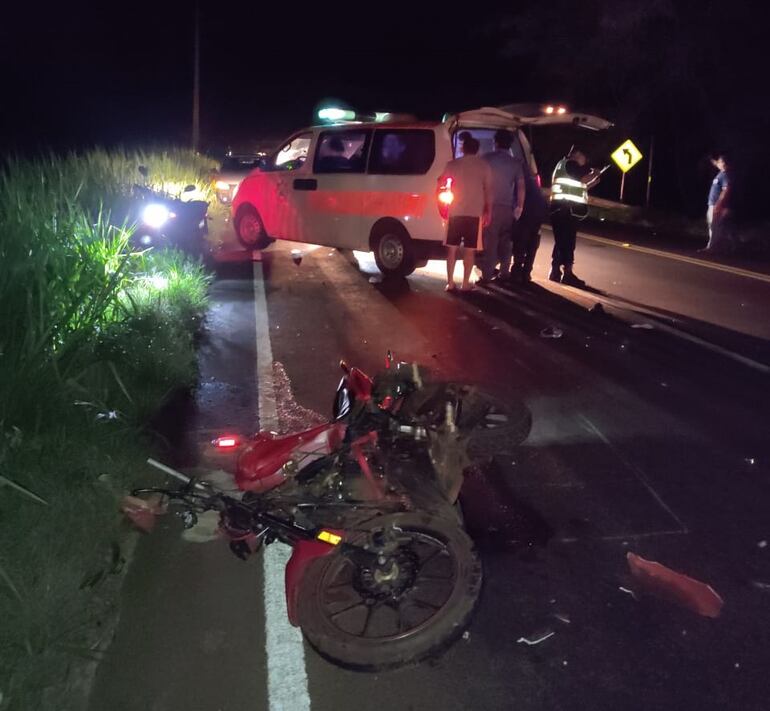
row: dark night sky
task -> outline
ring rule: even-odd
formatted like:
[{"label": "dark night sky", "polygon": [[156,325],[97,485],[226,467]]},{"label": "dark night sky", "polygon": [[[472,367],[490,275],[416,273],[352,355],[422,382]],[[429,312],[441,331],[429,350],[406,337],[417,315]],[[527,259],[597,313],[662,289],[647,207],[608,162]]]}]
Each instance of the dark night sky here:
[{"label": "dark night sky", "polygon": [[[564,100],[583,109],[596,111],[619,123],[619,133],[636,138],[644,147],[654,132],[660,158],[659,192],[664,203],[693,205],[708,177],[708,151],[728,147],[750,176],[752,157],[764,150],[770,94],[761,75],[766,65],[763,18],[755,15],[754,3],[674,0],[596,0],[502,3],[498,6],[466,5],[458,12],[441,3],[329,3],[306,9],[297,4],[253,2],[201,3],[201,120],[204,147],[217,148],[269,136],[277,138],[311,121],[315,106],[325,98],[337,97],[360,109],[403,111],[431,119],[452,110],[516,101]],[[45,146],[57,149],[97,144],[187,142],[190,134],[194,2],[138,2],[93,6],[63,2],[48,11],[33,3],[5,15],[0,30],[0,52],[4,98],[0,123],[0,149],[26,152]]]}]

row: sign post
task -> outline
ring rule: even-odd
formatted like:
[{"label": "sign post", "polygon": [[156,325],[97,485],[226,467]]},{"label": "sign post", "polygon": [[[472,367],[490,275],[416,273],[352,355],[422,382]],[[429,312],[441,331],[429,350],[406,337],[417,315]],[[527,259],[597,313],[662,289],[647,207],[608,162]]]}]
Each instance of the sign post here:
[{"label": "sign post", "polygon": [[612,159],[620,169],[622,173],[620,191],[620,200],[622,203],[624,192],[625,174],[641,160],[642,154],[629,138],[610,155]]}]

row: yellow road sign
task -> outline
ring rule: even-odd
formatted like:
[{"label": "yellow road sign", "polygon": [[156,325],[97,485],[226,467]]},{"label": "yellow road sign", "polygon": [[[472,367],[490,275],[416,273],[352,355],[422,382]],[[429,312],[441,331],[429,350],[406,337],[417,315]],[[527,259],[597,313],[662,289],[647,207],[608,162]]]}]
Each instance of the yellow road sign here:
[{"label": "yellow road sign", "polygon": [[642,154],[630,139],[627,140],[612,153],[611,157],[624,174],[642,159]]}]

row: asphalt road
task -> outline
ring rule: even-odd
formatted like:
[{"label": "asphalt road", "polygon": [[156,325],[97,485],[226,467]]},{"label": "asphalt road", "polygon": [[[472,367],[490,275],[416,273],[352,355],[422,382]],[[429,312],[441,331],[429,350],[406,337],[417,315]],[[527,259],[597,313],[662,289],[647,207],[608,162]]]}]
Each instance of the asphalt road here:
[{"label": "asphalt road", "polygon": [[[307,647],[288,658],[265,631],[266,599],[281,599],[280,585],[265,591],[262,561],[243,563],[230,555],[221,542],[187,543],[172,519],[141,541],[127,577],[115,643],[99,668],[91,711],[244,711],[248,709],[303,711],[306,697],[313,711],[424,709],[767,709],[770,705],[767,665],[770,660],[770,453],[767,412],[770,283],[758,277],[590,239],[580,239],[576,269],[595,291],[580,291],[539,281],[527,291],[481,290],[464,297],[444,293],[440,264],[432,264],[403,283],[380,283],[370,259],[307,246],[299,267],[289,257],[290,244],[273,244],[255,270],[250,261],[219,266],[210,319],[201,352],[202,383],[193,408],[180,412],[181,460],[194,459],[214,432],[256,430],[260,402],[254,296],[265,291],[275,386],[283,392],[283,411],[296,422],[329,411],[341,357],[371,372],[380,368],[387,348],[404,360],[418,360],[445,377],[487,384],[504,397],[523,397],[534,413],[533,432],[513,460],[499,461],[484,481],[471,481],[462,495],[466,519],[485,562],[485,585],[480,606],[467,635],[440,657],[412,668],[377,674],[354,673],[331,666]],[[647,595],[632,597],[626,554],[630,551],[711,584],[725,602],[720,618],[708,619],[670,601]],[[550,244],[546,234],[535,274],[544,278]],[[534,647],[517,641],[545,636],[555,633]],[[560,338],[543,338],[543,329],[561,330]],[[605,313],[589,310],[600,302]]]}]

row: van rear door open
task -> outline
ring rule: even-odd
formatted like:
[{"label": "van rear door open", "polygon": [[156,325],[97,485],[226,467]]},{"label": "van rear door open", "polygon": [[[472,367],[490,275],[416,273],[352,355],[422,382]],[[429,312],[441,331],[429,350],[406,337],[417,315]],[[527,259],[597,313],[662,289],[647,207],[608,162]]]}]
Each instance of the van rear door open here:
[{"label": "van rear door open", "polygon": [[613,124],[605,119],[590,114],[569,112],[559,113],[542,113],[535,115],[526,114],[515,112],[521,105],[509,105],[501,107],[485,107],[459,113],[448,118],[447,123],[453,128],[474,127],[505,128],[514,130],[524,125],[573,125],[591,130],[604,130],[610,128]]}]

